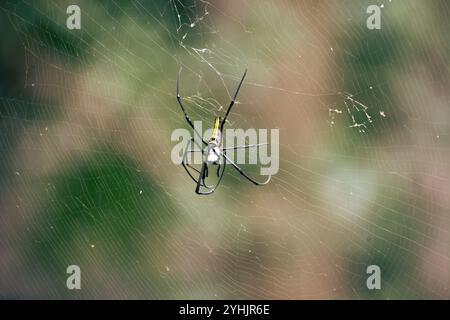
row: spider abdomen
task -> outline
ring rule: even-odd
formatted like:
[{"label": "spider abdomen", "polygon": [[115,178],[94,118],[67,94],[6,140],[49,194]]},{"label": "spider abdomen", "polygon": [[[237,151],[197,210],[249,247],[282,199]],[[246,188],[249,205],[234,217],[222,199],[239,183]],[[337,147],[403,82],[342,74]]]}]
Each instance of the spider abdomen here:
[{"label": "spider abdomen", "polygon": [[210,139],[209,138],[209,143],[214,145],[219,146],[221,142],[221,130],[220,130],[222,122],[222,118],[220,117],[216,117],[214,122],[213,131],[213,132]]}]

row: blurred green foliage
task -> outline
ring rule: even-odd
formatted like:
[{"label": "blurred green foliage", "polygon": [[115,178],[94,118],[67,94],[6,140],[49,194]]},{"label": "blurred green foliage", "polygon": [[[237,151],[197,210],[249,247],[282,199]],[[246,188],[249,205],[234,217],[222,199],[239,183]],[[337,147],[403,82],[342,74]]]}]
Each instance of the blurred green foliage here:
[{"label": "blurred green foliage", "polygon": [[[281,11],[289,22],[290,15],[284,4],[269,3],[266,16],[257,17],[256,29],[249,27],[231,31],[228,38],[219,33],[232,25],[227,9],[211,7],[206,16],[203,1],[149,1],[78,2],[83,10],[82,30],[68,33],[65,27],[65,9],[72,1],[6,1],[0,4],[0,27],[3,33],[0,48],[0,149],[3,154],[0,166],[0,186],[14,201],[22,197],[30,201],[26,214],[22,214],[26,232],[17,235],[20,270],[30,279],[48,279],[47,287],[34,290],[45,297],[86,298],[116,297],[161,298],[249,298],[270,296],[269,289],[292,280],[286,274],[302,272],[294,250],[310,253],[300,236],[322,241],[314,228],[304,224],[301,208],[315,219],[310,225],[324,227],[331,234],[347,227],[351,231],[326,243],[333,246],[340,241],[344,247],[358,241],[358,245],[339,257],[346,272],[340,279],[343,290],[338,297],[379,298],[420,298],[430,293],[418,283],[412,282],[420,248],[414,244],[422,235],[427,202],[411,182],[391,180],[368,186],[374,190],[375,199],[367,199],[359,220],[342,228],[342,222],[332,216],[332,204],[328,208],[322,184],[334,182],[332,175],[342,167],[360,172],[371,171],[387,177],[374,148],[409,143],[412,137],[403,130],[409,119],[407,111],[400,108],[393,80],[409,66],[414,69],[414,63],[421,62],[437,74],[440,70],[430,45],[448,62],[448,35],[443,28],[436,44],[426,37],[425,25],[433,25],[432,32],[450,24],[445,12],[449,5],[439,1],[411,7],[405,1],[383,19],[383,31],[368,32],[360,21],[343,24],[355,28],[350,32],[342,32],[333,39],[343,50],[336,50],[334,73],[328,75],[339,92],[334,101],[345,113],[345,94],[352,93],[358,101],[371,107],[368,112],[374,121],[367,124],[368,135],[349,127],[349,118],[344,118],[323,134],[325,146],[316,147],[322,158],[291,152],[297,141],[281,137],[283,145],[280,174],[274,178],[272,188],[258,198],[236,172],[228,174],[220,195],[200,199],[192,197],[193,185],[168,169],[182,170],[170,164],[169,155],[159,156],[170,145],[161,139],[174,127],[186,126],[175,100],[175,79],[179,64],[189,61],[208,66],[210,62],[221,70],[243,64],[232,54],[247,55],[276,78],[278,64],[298,49],[284,48],[283,36],[294,34],[289,28],[278,30],[268,14]],[[66,126],[71,129],[84,126],[81,121],[64,118],[67,91],[87,95],[95,113],[97,99],[110,103],[107,115],[95,114],[98,118],[114,116],[113,124],[123,130],[105,137],[97,132],[103,125],[91,125],[98,119],[88,118],[84,129],[94,133],[74,138],[95,140],[90,149],[78,150],[57,161],[55,167],[41,175],[26,177],[21,188],[15,189],[21,163],[17,155],[28,147],[20,141],[25,136],[31,156],[38,150],[29,136],[35,127]],[[226,91],[210,82],[207,74],[187,70],[182,78],[189,111],[209,128],[217,102],[208,104],[204,97],[226,100]],[[251,108],[253,103],[261,108],[275,101],[262,99],[242,104],[250,110],[234,114],[233,124],[254,124],[253,120],[275,121],[278,115]],[[99,285],[79,293],[68,292],[64,286],[66,275],[63,271],[69,264],[80,264],[87,283]],[[79,92],[68,83],[47,83],[47,69],[50,65],[88,83],[89,92]],[[365,267],[370,264],[379,264],[383,272],[383,291],[370,292],[365,289]],[[432,21],[404,26],[403,10],[409,13],[424,9],[418,16]],[[146,153],[153,172],[140,169],[144,161],[125,147],[133,144]],[[292,108],[289,113],[278,112],[286,123],[292,120],[299,102],[281,90]],[[185,261],[187,270],[171,276],[166,262],[170,260]],[[266,83],[265,91],[275,95],[270,79],[256,80],[249,80],[249,89],[255,90],[255,84]],[[323,30],[319,18],[306,19],[300,10],[298,20]],[[190,243],[169,242],[170,235],[181,229],[189,235],[180,238]],[[111,97],[104,93],[95,95],[96,85],[104,85],[121,98]],[[139,127],[134,137],[122,128],[134,128],[145,120],[145,129]],[[358,123],[368,121],[363,112],[353,112]],[[230,43],[231,36],[242,36],[241,43]],[[28,160],[28,171],[39,164]],[[21,295],[22,288],[4,293]],[[346,3],[363,12],[366,3],[353,6]],[[341,184],[352,184],[351,178],[342,178]],[[288,53],[278,61],[277,50]],[[192,21],[201,24],[201,30],[193,28]],[[234,79],[228,79],[229,88],[234,88]],[[147,148],[145,136],[154,144]],[[201,50],[188,50],[186,43]],[[185,253],[188,260],[175,260]],[[42,88],[32,88],[35,79]],[[211,249],[205,255],[198,247]],[[177,190],[187,197],[176,197]],[[381,110],[389,116],[382,120]],[[208,56],[208,49],[218,53]],[[161,176],[168,180],[161,186]]]}]

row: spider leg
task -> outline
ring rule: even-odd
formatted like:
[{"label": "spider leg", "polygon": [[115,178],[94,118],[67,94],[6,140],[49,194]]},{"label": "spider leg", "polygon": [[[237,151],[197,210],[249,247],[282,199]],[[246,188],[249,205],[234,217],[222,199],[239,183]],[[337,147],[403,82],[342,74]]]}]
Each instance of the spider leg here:
[{"label": "spider leg", "polygon": [[[200,174],[200,171],[192,166],[188,163],[186,163],[186,167],[187,166],[195,171]],[[202,181],[202,186],[204,186],[206,188],[210,189],[213,187],[211,186],[206,185],[205,180],[204,178]],[[194,182],[197,183],[197,181],[198,180],[194,179]]]},{"label": "spider leg", "polygon": [[193,139],[191,138],[188,142],[186,146],[185,150],[183,154],[182,162],[181,163],[186,171],[193,181],[197,183],[197,180],[196,180],[188,169],[188,167],[198,172],[199,172],[197,169],[191,166],[187,163],[187,154],[189,146]]},{"label": "spider leg", "polygon": [[224,118],[221,125],[220,131],[223,131],[223,128],[226,120],[233,106],[234,105],[240,89],[246,75],[247,71],[247,69],[246,69],[240,82],[238,86],[234,96],[232,100],[231,101]]},{"label": "spider leg", "polygon": [[[208,195],[214,193],[217,188],[221,182],[224,175],[225,170],[226,166],[226,161],[224,161],[223,169],[215,186],[211,188],[208,191],[204,192],[200,190],[200,183],[197,183],[197,187],[195,191],[195,192],[200,195]],[[200,179],[204,174],[204,169],[207,165],[206,161],[205,163],[204,161],[202,168],[199,178],[199,182],[200,180]],[[225,154],[223,153],[222,153],[223,155]]]},{"label": "spider leg", "polygon": [[264,185],[268,183],[270,181],[271,177],[270,175],[267,180],[263,182],[259,182],[250,177],[246,174],[245,174],[241,168],[224,153],[223,155],[226,160],[226,161],[230,162],[233,167],[243,176],[248,180],[254,184],[258,186]]},{"label": "spider leg", "polygon": [[[202,177],[202,186],[206,187],[204,188],[212,189],[213,187],[214,186],[210,186],[206,184],[205,180],[209,175],[209,169],[208,165],[205,166],[204,175]],[[201,173],[201,172],[197,170],[196,170],[200,175]]]},{"label": "spider leg", "polygon": [[205,162],[203,162],[200,172],[199,178],[198,178],[196,187],[195,192],[200,195],[207,195],[213,193],[215,190],[215,188],[211,188],[211,189],[205,192],[204,192],[200,190],[202,185],[201,183],[203,182],[203,186],[204,184],[205,168],[207,167],[207,163]]},{"label": "spider leg", "polygon": [[236,147],[223,148],[223,150],[232,150],[248,148],[257,147],[261,146],[268,145],[268,143],[263,143],[259,144],[245,145],[234,146]]},{"label": "spider leg", "polygon": [[206,184],[205,180],[209,175],[209,168],[207,164],[204,159],[204,164],[206,164],[205,166],[203,175],[202,176],[201,171],[195,170],[200,174],[199,178],[200,176],[202,180],[202,186],[203,186],[208,189],[212,189],[213,187]]},{"label": "spider leg", "polygon": [[179,84],[182,70],[182,66],[180,66],[180,67],[177,79],[177,96],[176,94],[177,100],[181,108],[185,118],[188,123],[194,131],[202,141],[206,146],[207,144],[207,143],[197,131],[195,128],[193,123],[191,119],[185,110],[185,109],[182,103],[182,99],[179,93]]},{"label": "spider leg", "polygon": [[[221,166],[220,159],[220,154],[218,154],[214,149],[213,151],[218,157],[218,161],[217,159],[214,163],[214,165],[217,165],[217,171],[216,173],[217,177],[220,177],[220,170]],[[226,149],[221,149],[224,150]]]},{"label": "spider leg", "polygon": [[[193,138],[191,138],[188,142],[185,149],[182,160],[182,164],[185,170],[188,174],[191,179],[197,184],[198,184],[198,180],[194,178],[194,177],[188,168],[192,169],[200,174],[200,171],[192,166],[188,163],[187,162],[187,155],[188,151],[192,152],[193,151],[199,151],[197,150],[188,150],[189,146],[189,145],[193,140],[195,144],[195,142]],[[211,189],[211,187],[206,185],[204,182],[205,181],[202,181],[203,185],[202,186],[208,189]]]}]

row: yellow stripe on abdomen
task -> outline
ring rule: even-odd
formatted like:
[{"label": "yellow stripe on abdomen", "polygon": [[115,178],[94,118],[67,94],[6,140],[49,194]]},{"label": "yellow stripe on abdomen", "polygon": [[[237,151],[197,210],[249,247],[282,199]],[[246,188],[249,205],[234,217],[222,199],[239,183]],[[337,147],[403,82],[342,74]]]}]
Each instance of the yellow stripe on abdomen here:
[{"label": "yellow stripe on abdomen", "polygon": [[216,116],[214,125],[213,129],[213,132],[211,137],[210,142],[213,141],[214,141],[218,138],[219,132],[219,127],[220,123],[219,121],[219,117],[217,117]]}]

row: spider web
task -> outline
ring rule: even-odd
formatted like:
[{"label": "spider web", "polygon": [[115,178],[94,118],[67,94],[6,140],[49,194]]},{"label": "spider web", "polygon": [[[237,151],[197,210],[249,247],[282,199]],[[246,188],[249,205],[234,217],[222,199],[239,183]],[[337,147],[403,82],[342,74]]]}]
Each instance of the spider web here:
[{"label": "spider web", "polygon": [[[382,1],[382,29],[366,29],[366,9],[372,1],[136,1],[80,2],[82,30],[66,29],[68,1],[4,1],[0,6],[1,24],[5,31],[2,41],[0,101],[1,153],[0,296],[24,298],[264,298],[287,299],[318,298],[449,298],[450,269],[449,168],[449,43],[444,31],[449,28],[447,1]],[[188,127],[175,100],[176,77],[180,65],[184,67],[180,89],[189,115],[206,129],[227,106],[246,67],[249,71],[227,126],[234,128],[278,128],[280,132],[280,170],[268,185],[256,188],[228,167],[220,188],[210,197],[195,196],[195,187],[180,165],[170,162],[172,130]],[[71,291],[65,287],[67,265],[79,265],[82,271],[82,289]],[[378,265],[382,273],[382,290],[367,290],[367,266]],[[259,166],[244,166],[252,174]]]}]

